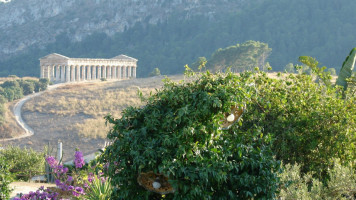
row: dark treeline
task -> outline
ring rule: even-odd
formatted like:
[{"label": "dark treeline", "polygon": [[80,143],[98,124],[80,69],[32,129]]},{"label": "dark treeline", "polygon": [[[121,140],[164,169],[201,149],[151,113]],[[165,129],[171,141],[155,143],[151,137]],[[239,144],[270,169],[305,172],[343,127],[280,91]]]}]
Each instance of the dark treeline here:
[{"label": "dark treeline", "polygon": [[182,17],[173,16],[169,19],[156,25],[151,25],[145,20],[122,33],[118,33],[111,37],[101,33],[93,34],[80,42],[72,43],[69,37],[64,34],[57,37],[56,42],[43,48],[33,47],[27,52],[0,63],[0,76],[6,76],[10,74],[21,76],[39,76],[39,58],[50,53],[56,52],[69,57],[80,57],[109,58],[121,54],[126,54],[139,60],[138,76],[146,76],[155,68],[159,68],[162,74],[173,74],[180,73],[184,70],[183,66],[194,62],[200,57],[209,57],[217,48],[223,48],[250,40],[260,41],[267,44],[273,50],[267,60],[276,71],[283,70],[288,63],[297,63],[298,57],[302,55],[307,55],[318,58],[322,65],[335,68],[339,71],[343,60],[351,48],[355,46],[356,36],[354,27],[356,27],[356,16],[353,12],[356,8],[356,1],[308,0],[266,0],[252,3],[249,8],[231,13],[226,13],[210,18],[197,16],[182,20]]}]

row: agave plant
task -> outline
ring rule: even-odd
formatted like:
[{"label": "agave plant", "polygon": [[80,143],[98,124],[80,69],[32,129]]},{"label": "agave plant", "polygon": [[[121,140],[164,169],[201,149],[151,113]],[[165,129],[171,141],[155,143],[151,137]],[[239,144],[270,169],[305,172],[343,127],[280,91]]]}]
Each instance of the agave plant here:
[{"label": "agave plant", "polygon": [[354,68],[356,56],[356,48],[353,48],[350,53],[348,57],[345,60],[343,64],[336,82],[336,85],[339,85],[344,87],[344,90],[348,89],[347,88],[347,79],[349,79],[351,77],[353,68]]},{"label": "agave plant", "polygon": [[113,188],[110,183],[110,179],[105,180],[102,178],[97,177],[99,178],[94,178],[91,184],[90,183],[90,188],[88,192],[86,193],[86,197],[91,200],[108,200],[110,199]]}]

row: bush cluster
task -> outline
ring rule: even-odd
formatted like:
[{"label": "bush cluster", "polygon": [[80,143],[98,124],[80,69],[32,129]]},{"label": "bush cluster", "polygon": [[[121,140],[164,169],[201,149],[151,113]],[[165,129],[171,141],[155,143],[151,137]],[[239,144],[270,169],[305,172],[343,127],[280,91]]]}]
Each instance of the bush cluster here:
[{"label": "bush cluster", "polygon": [[11,191],[12,191],[9,185],[12,181],[11,175],[9,169],[9,168],[3,156],[0,155],[0,199],[9,199]]},{"label": "bush cluster", "polygon": [[[0,126],[3,126],[3,124],[5,120],[4,116],[5,110],[4,104],[7,102],[10,102],[21,98],[25,95],[32,94],[33,92],[37,92],[41,91],[46,90],[48,83],[49,85],[49,80],[47,79],[41,78],[43,79],[36,80],[26,79],[28,80],[20,79],[16,79],[3,82],[5,83],[0,84]],[[17,77],[12,77],[15,78]],[[1,128],[4,129],[6,128]]]},{"label": "bush cluster", "polygon": [[9,146],[5,149],[1,151],[0,152],[0,157],[2,157],[6,164],[9,168],[9,170],[15,178],[19,180],[23,180],[27,181],[30,177],[36,175],[43,174],[45,165],[44,158],[45,154],[40,152],[37,152],[30,148],[31,149],[17,147],[13,146]]},{"label": "bush cluster", "polygon": [[112,199],[160,199],[162,195],[149,192],[138,184],[137,177],[140,173],[153,172],[167,176],[171,185],[175,188],[175,193],[165,195],[165,199],[246,199],[250,198],[263,199],[273,199],[278,186],[278,179],[276,173],[279,169],[279,163],[274,159],[270,145],[271,137],[262,133],[262,128],[258,126],[253,126],[243,129],[236,125],[226,130],[221,128],[225,113],[231,112],[231,106],[249,107],[254,90],[250,79],[242,78],[231,73],[214,75],[207,72],[195,81],[178,84],[166,80],[164,88],[147,99],[146,106],[139,108],[131,107],[125,110],[121,119],[114,119],[108,115],[107,120],[115,126],[107,136],[114,142],[102,155],[101,162],[110,164],[106,175],[112,178],[112,183],[120,188],[114,192]]},{"label": "bush cluster", "polygon": [[313,174],[309,173],[305,174],[301,173],[300,165],[296,164],[292,165],[289,164],[285,165],[285,169],[280,175],[281,184],[279,196],[279,199],[314,199],[319,200],[350,199],[356,199],[356,174],[354,169],[349,165],[344,166],[340,164],[339,160],[335,159],[333,167],[327,170],[327,173],[329,178],[324,185],[319,179],[313,177]]},{"label": "bush cluster", "polygon": [[[146,106],[137,108],[130,107],[124,111],[121,119],[115,119],[109,115],[105,119],[114,125],[107,137],[114,142],[105,151],[99,161],[103,163],[111,163],[106,175],[112,177],[112,184],[119,188],[113,194],[114,199],[160,199],[160,195],[146,190],[138,184],[137,177],[142,173],[151,171],[157,174],[163,174],[169,178],[169,182],[176,191],[172,194],[165,195],[166,199],[272,199],[280,186],[276,175],[279,171],[278,161],[288,164],[299,164],[302,174],[313,174],[313,178],[323,183],[331,184],[333,175],[328,169],[334,169],[334,159],[340,160],[341,166],[351,165],[351,170],[355,170],[356,162],[355,148],[356,140],[356,109],[354,105],[356,97],[343,92],[341,88],[325,84],[329,76],[322,77],[322,81],[317,81],[311,70],[312,75],[300,74],[279,74],[279,78],[269,78],[265,72],[245,72],[238,75],[230,73],[213,75],[208,72],[190,82],[176,83],[166,81],[164,87],[155,94],[146,99]],[[221,120],[232,106],[246,107],[242,119],[226,131],[221,128]]]},{"label": "bush cluster", "polygon": [[252,126],[258,126],[262,127],[265,134],[271,134],[273,139],[273,150],[277,159],[282,161],[287,164],[300,164],[303,173],[310,172],[315,172],[317,177],[324,179],[328,168],[333,167],[333,158],[339,158],[343,164],[352,162],[355,166],[356,154],[355,156],[356,146],[356,108],[355,104],[356,100],[356,96],[349,96],[349,98],[345,99],[341,88],[327,86],[324,84],[315,82],[312,76],[303,74],[295,75],[294,74],[281,76],[277,79],[268,77],[265,73],[261,72],[252,77],[256,88],[256,94],[252,100],[251,106],[246,113],[243,119],[242,129],[247,129]]}]

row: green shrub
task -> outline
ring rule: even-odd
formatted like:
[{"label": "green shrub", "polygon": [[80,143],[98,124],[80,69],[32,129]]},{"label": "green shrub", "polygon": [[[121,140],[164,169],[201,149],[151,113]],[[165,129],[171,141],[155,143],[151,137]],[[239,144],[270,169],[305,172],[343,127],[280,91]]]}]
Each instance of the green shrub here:
[{"label": "green shrub", "polygon": [[151,77],[156,76],[160,76],[161,74],[159,69],[158,68],[154,68],[154,70],[148,75]]},{"label": "green shrub", "polygon": [[273,157],[270,147],[270,137],[262,133],[260,127],[254,125],[244,129],[239,128],[240,124],[236,124],[226,130],[221,129],[222,121],[225,113],[230,112],[231,106],[251,106],[251,96],[254,90],[247,78],[240,77],[231,73],[214,75],[207,72],[193,82],[178,84],[166,80],[163,89],[148,98],[146,106],[139,108],[130,107],[125,110],[121,119],[115,119],[110,116],[106,117],[107,121],[114,125],[107,137],[113,141],[112,145],[108,146],[100,159],[101,164],[109,163],[108,170],[104,172],[112,181],[113,185],[120,187],[113,192],[113,199],[161,199],[161,195],[145,190],[137,181],[138,175],[142,172],[153,172],[163,174],[169,178],[169,182],[176,191],[172,194],[165,195],[165,199],[273,199],[278,185],[278,180],[276,173],[279,169],[279,164]]},{"label": "green shrub", "polygon": [[17,179],[26,180],[30,179],[30,175],[34,176],[35,175],[40,174],[44,172],[44,162],[45,164],[44,158],[45,154],[41,152],[37,152],[30,148],[31,149],[17,147],[13,146],[8,146],[8,147],[0,152],[0,156],[2,156],[9,167],[11,173],[15,175]]},{"label": "green shrub", "polygon": [[355,96],[351,97],[347,100],[343,98],[342,93],[339,88],[328,87],[323,84],[315,83],[310,75],[286,75],[277,79],[270,78],[263,72],[257,74],[252,78],[256,88],[256,98],[252,99],[251,107],[244,115],[242,128],[247,129],[253,126],[258,126],[263,127],[264,134],[271,134],[274,140],[273,150],[278,160],[282,160],[285,163],[300,163],[303,173],[310,172],[315,172],[316,176],[325,178],[326,171],[333,166],[332,157],[340,158],[342,164],[352,162],[355,166],[356,158],[355,151],[356,137],[355,133],[356,127],[356,115]]},{"label": "green shrub", "polygon": [[12,181],[10,172],[9,171],[9,167],[3,157],[0,154],[0,199],[9,199],[10,195],[10,194],[12,190],[9,185]]},{"label": "green shrub", "polygon": [[288,73],[295,73],[295,69],[293,63],[288,63],[284,68],[284,70]]},{"label": "green shrub", "polygon": [[328,70],[327,70],[330,74],[332,76],[336,76],[337,75],[336,72],[335,68],[328,68]]},{"label": "green shrub", "polygon": [[300,165],[296,164],[294,165],[286,164],[284,171],[280,174],[281,184],[279,196],[280,199],[289,199],[322,200],[347,199],[355,199],[356,195],[356,176],[355,172],[351,166],[342,166],[338,160],[334,160],[335,162],[332,168],[328,170],[328,179],[325,185],[315,177],[314,179],[310,173],[302,175],[300,171]]}]

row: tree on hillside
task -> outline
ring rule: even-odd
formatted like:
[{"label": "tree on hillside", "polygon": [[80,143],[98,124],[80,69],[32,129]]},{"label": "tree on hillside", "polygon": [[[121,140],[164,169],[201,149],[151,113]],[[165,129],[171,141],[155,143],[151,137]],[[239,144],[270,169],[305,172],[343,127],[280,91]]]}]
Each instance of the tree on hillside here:
[{"label": "tree on hillside", "polygon": [[232,71],[240,72],[246,70],[252,70],[256,67],[263,69],[265,66],[265,62],[272,50],[272,49],[268,47],[268,44],[256,41],[251,41],[251,40],[241,44],[236,44],[238,45],[228,47],[224,49],[218,49],[211,57],[208,61],[206,65],[208,69],[215,71],[224,71],[227,67],[231,67]]}]

